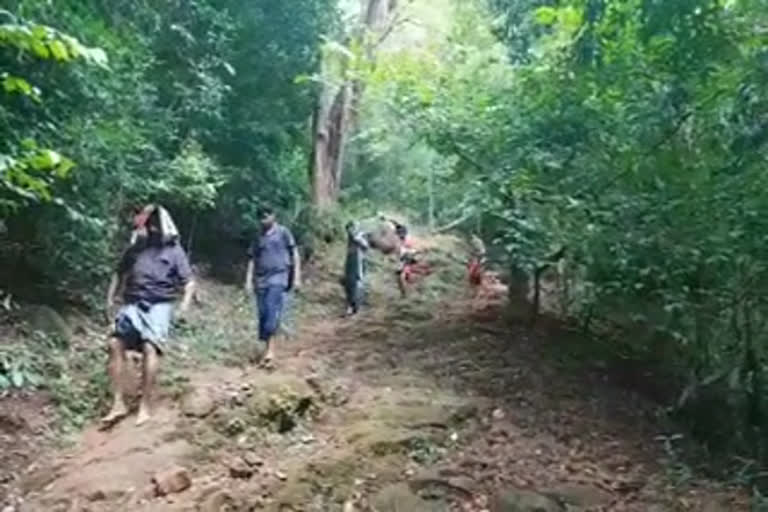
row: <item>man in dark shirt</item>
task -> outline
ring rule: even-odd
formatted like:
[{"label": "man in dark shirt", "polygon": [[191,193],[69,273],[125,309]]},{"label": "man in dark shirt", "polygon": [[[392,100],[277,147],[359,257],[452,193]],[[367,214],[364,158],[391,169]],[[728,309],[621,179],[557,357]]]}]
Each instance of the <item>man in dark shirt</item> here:
[{"label": "man in dark shirt", "polygon": [[353,222],[349,222],[346,227],[347,237],[347,252],[345,263],[343,282],[345,291],[347,306],[346,316],[351,316],[357,314],[361,305],[363,299],[366,268],[365,256],[370,246],[367,238],[367,234],[361,231],[357,224]]},{"label": "man in dark shirt", "polygon": [[140,426],[150,418],[152,393],[160,356],[166,344],[175,302],[183,292],[179,313],[184,314],[189,306],[194,288],[191,269],[186,255],[178,241],[178,234],[170,216],[164,208],[155,205],[145,220],[146,236],[141,237],[124,253],[109,289],[106,306],[110,309],[122,290],[123,303],[116,316],[114,330],[109,345],[109,361],[108,368],[114,395],[113,409],[102,420],[102,427],[108,428],[126,416],[128,411],[124,402],[121,384],[126,350],[140,351],[143,355],[142,395],[136,422]]},{"label": "man in dark shirt", "polygon": [[260,234],[253,242],[249,251],[249,261],[245,285],[246,292],[255,296],[258,314],[259,332],[259,340],[267,345],[261,362],[268,366],[274,359],[274,350],[271,341],[273,336],[279,329],[283,308],[285,293],[300,287],[300,261],[294,237],[287,228],[277,223],[275,213],[271,208],[263,207],[260,212],[262,228]]}]

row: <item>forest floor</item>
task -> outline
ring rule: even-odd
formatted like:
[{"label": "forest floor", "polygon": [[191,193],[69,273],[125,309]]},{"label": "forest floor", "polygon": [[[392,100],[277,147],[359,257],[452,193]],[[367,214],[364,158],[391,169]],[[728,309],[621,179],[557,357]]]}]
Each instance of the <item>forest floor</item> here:
[{"label": "forest floor", "polygon": [[385,512],[452,511],[542,512],[559,511],[748,511],[748,496],[738,489],[696,475],[660,440],[674,433],[655,416],[658,406],[606,379],[602,372],[565,362],[561,356],[579,337],[553,321],[531,330],[506,319],[503,297],[497,295],[472,306],[460,264],[446,260],[403,301],[397,296],[390,266],[381,260],[374,262],[369,308],[353,319],[342,318],[341,288],[337,283],[339,250],[312,266],[300,296],[296,336],[280,342],[276,370],[268,371],[246,363],[255,332],[250,307],[240,289],[205,280],[203,301],[178,339],[178,348],[166,356],[161,396],[153,421],[137,428],[130,417],[107,433],[92,426],[74,435],[71,444],[55,446],[41,442],[53,412],[37,395],[10,395],[0,400],[0,418],[6,498],[4,512],[193,511],[378,511]]}]

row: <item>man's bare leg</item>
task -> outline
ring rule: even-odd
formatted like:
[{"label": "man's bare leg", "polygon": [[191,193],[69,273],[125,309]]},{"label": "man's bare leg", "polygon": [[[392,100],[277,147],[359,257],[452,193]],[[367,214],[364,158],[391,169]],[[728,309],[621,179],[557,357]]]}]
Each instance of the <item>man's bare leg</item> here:
[{"label": "man's bare leg", "polygon": [[274,344],[273,339],[269,339],[271,340],[266,341],[266,349],[263,355],[261,360],[262,364],[267,366],[271,365],[274,360]]},{"label": "man's bare leg", "polygon": [[108,347],[109,351],[108,372],[111,383],[113,394],[113,405],[110,411],[101,421],[104,426],[110,426],[127,415],[128,411],[124,401],[123,390],[123,369],[125,365],[125,359],[126,355],[124,345],[120,339],[114,337],[110,339]]},{"label": "man's bare leg", "polygon": [[398,274],[398,285],[401,295],[402,298],[406,298],[407,292],[407,280],[406,275],[404,271],[403,271]]},{"label": "man's bare leg", "polygon": [[143,355],[142,395],[135,425],[139,426],[147,422],[151,416],[152,394],[159,365],[159,361],[157,349],[152,343],[146,342],[143,345]]}]

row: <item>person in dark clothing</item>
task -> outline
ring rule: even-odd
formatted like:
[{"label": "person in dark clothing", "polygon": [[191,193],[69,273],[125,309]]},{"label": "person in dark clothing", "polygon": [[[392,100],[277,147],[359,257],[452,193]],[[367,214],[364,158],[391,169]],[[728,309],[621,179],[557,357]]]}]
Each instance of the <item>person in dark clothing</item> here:
[{"label": "person in dark clothing", "polygon": [[160,206],[152,206],[143,222],[146,235],[136,239],[123,256],[110,285],[107,300],[107,311],[111,310],[117,297],[122,294],[123,303],[116,315],[113,333],[109,345],[109,357],[108,370],[112,385],[114,402],[111,410],[102,420],[102,428],[108,428],[126,416],[128,411],[123,398],[122,380],[127,350],[138,351],[143,354],[142,394],[136,424],[141,425],[150,418],[152,393],[160,357],[165,349],[175,302],[182,295],[179,311],[182,315],[188,310],[194,289],[191,269],[186,255],[178,241],[178,233],[168,212]]},{"label": "person in dark clothing", "polygon": [[294,237],[287,228],[277,223],[274,211],[266,207],[261,209],[261,231],[252,244],[249,251],[249,261],[245,285],[247,293],[255,296],[259,328],[259,341],[267,345],[261,362],[267,366],[274,360],[273,336],[279,330],[285,293],[299,288],[301,283],[300,262]]},{"label": "person in dark clothing", "polygon": [[365,256],[370,246],[365,233],[362,232],[354,222],[349,222],[346,227],[347,237],[347,252],[346,256],[343,283],[345,291],[347,306],[346,314],[350,316],[357,313],[363,299],[366,268]]}]

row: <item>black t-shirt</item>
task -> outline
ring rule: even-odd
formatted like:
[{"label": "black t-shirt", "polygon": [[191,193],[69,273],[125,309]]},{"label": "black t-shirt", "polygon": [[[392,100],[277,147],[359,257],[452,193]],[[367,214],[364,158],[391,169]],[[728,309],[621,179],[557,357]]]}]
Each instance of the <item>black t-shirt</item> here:
[{"label": "black t-shirt", "polygon": [[132,302],[144,300],[151,302],[161,302],[172,301],[178,298],[181,290],[191,278],[192,272],[187,256],[182,247],[177,243],[160,246],[149,246],[141,243],[131,247],[123,256],[118,268],[119,275],[126,277],[126,286],[124,296],[125,302]]}]

